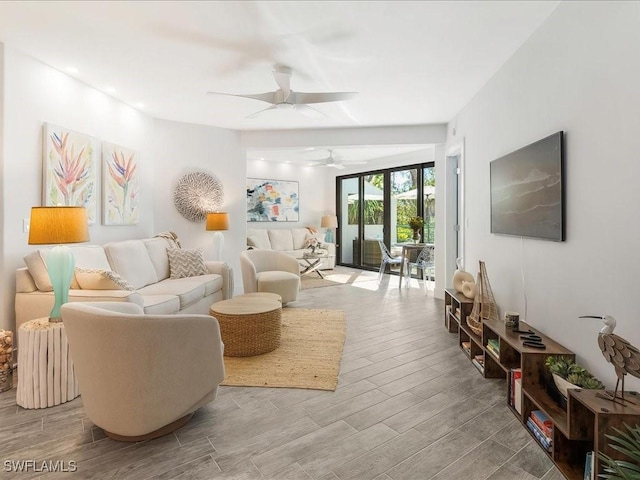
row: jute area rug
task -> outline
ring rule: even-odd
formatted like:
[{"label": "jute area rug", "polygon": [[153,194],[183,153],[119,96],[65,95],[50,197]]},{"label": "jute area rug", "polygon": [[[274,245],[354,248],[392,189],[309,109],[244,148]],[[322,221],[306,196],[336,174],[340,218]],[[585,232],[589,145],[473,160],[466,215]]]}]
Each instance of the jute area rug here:
[{"label": "jute area rug", "polygon": [[324,310],[293,308],[284,308],[282,312],[282,329],[281,346],[272,352],[252,357],[224,357],[226,376],[222,385],[235,386],[277,387],[328,390],[334,391],[337,387],[339,370],[345,336],[345,323],[344,312],[337,310]]}]

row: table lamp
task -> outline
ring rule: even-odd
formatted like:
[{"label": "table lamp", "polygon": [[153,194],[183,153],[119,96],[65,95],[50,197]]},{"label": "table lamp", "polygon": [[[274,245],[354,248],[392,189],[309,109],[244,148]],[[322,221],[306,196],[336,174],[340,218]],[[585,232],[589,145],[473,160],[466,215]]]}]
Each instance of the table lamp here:
[{"label": "table lamp", "polygon": [[84,242],[89,241],[88,220],[85,208],[74,206],[54,206],[50,207],[32,207],[31,213],[28,245],[60,244],[50,250],[46,258],[47,269],[53,287],[55,302],[49,318],[50,322],[61,322],[60,309],[63,304],[68,302],[68,295],[75,267],[75,262],[73,254],[70,248],[63,244]]},{"label": "table lamp", "polygon": [[321,228],[326,228],[325,238],[325,242],[329,243],[333,243],[333,233],[332,229],[334,229],[338,227],[337,217],[334,215],[326,215],[321,217]]},{"label": "table lamp", "polygon": [[215,232],[213,237],[214,243],[214,261],[222,260],[222,255],[224,244],[224,238],[222,231],[229,229],[229,217],[228,213],[222,212],[209,212],[206,217],[206,230]]}]

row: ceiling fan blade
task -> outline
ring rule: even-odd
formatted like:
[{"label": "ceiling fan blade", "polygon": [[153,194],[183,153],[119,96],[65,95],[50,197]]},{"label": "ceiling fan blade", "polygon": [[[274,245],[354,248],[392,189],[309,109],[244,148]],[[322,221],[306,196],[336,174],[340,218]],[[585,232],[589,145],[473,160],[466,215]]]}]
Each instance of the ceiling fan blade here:
[{"label": "ceiling fan blade", "polygon": [[317,93],[307,92],[296,92],[296,103],[308,104],[350,100],[356,97],[359,94],[356,92],[327,92],[323,93],[315,92]]},{"label": "ceiling fan blade", "polygon": [[327,165],[332,167],[338,169],[341,169],[339,170],[345,169],[345,166],[341,164],[337,163],[333,163],[335,164]]},{"label": "ceiling fan blade", "polygon": [[326,118],[326,115],[322,112],[308,105],[304,104],[296,103],[294,106],[294,110],[306,116],[313,118]]},{"label": "ceiling fan blade", "polygon": [[272,105],[262,110],[260,110],[256,112],[246,116],[245,118],[249,119],[254,118],[260,114],[266,111],[271,110],[277,109],[277,107],[276,105]]},{"label": "ceiling fan blade", "polygon": [[273,74],[275,80],[278,85],[282,91],[283,95],[283,101],[286,101],[291,93],[290,84],[291,75],[292,73],[290,68],[285,66],[280,65],[276,65]]},{"label": "ceiling fan blade", "polygon": [[258,94],[232,94],[208,91],[207,94],[210,95],[220,95],[238,97],[252,99],[274,104],[275,102],[275,96],[276,92],[269,92]]}]

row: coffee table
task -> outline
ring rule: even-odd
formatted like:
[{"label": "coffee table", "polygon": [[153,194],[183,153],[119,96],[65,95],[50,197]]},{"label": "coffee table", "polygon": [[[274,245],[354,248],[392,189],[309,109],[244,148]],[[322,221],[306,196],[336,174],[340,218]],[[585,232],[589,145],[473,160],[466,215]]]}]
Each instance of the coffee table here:
[{"label": "coffee table", "polygon": [[326,252],[304,252],[302,257],[299,257],[298,260],[303,268],[300,272],[301,275],[316,273],[319,277],[323,279],[325,278],[323,274],[320,270],[321,265],[322,267],[323,260],[327,259],[333,256]]},{"label": "coffee table", "polygon": [[264,292],[239,295],[227,300],[220,301],[213,304],[210,309],[210,314],[218,320],[222,339],[224,346],[224,356],[253,356],[263,354],[274,350],[280,346],[281,334],[281,319],[282,303],[280,295]]}]

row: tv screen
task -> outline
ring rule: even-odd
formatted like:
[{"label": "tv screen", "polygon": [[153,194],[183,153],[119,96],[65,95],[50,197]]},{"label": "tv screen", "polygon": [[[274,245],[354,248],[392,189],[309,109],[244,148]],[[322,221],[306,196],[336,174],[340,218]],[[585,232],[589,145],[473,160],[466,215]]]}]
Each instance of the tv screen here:
[{"label": "tv screen", "polygon": [[563,132],[561,131],[495,160],[490,163],[491,205],[491,229],[492,233],[559,241],[564,241],[564,184]]}]

